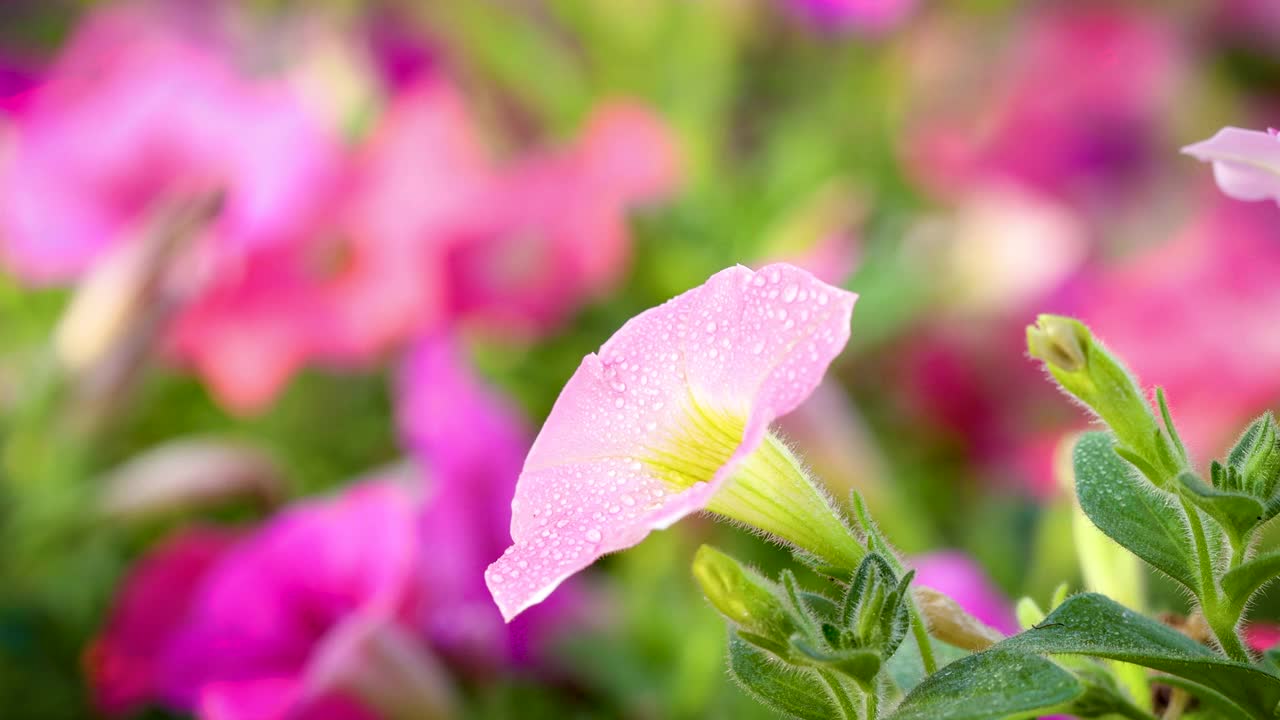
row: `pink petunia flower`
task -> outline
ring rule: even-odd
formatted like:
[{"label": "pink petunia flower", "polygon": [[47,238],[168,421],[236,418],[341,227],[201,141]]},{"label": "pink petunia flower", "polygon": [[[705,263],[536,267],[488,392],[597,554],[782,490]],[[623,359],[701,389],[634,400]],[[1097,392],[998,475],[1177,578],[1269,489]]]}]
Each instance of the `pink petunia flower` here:
[{"label": "pink petunia flower", "polygon": [[78,277],[114,245],[127,241],[159,206],[186,195],[225,192],[225,206],[210,229],[219,253],[284,244],[308,226],[334,177],[338,147],[325,128],[317,126],[288,88],[270,78],[249,79],[235,69],[226,47],[186,30],[168,15],[123,6],[91,14],[51,69],[46,80],[30,92],[15,119],[0,190],[0,258],[16,273],[32,282],[64,282]]},{"label": "pink petunia flower", "polygon": [[436,650],[462,670],[480,672],[546,658],[543,652],[569,617],[582,620],[587,602],[579,588],[566,586],[553,602],[548,602],[507,626],[492,603],[484,582],[484,569],[507,545],[511,514],[510,506],[494,499],[511,497],[532,437],[523,418],[506,400],[482,383],[464,363],[457,342],[445,332],[427,334],[415,344],[400,371],[398,414],[405,444],[421,461],[433,491],[420,520],[421,544],[433,550],[423,563],[423,584],[426,591],[419,624]]},{"label": "pink petunia flower", "polygon": [[665,528],[690,513],[706,509],[736,519],[836,562],[857,562],[864,553],[822,495],[802,472],[788,449],[767,431],[773,420],[798,406],[817,386],[827,367],[846,343],[855,295],[824,284],[798,267],[776,264],[754,272],[740,265],[715,274],[706,283],[628,321],[596,354],[588,355],[567,383],[527,457],[512,504],[511,547],[486,571],[486,583],[507,620],[545,599],[561,582],[607,553],[631,547],[655,529]]},{"label": "pink petunia flower", "polygon": [[1224,127],[1210,139],[1184,147],[1182,152],[1204,162],[1212,163],[1215,180],[1223,193],[1238,200],[1252,201],[1270,199],[1280,204],[1280,138],[1274,130],[1256,131],[1233,127]]},{"label": "pink petunia flower", "polygon": [[240,263],[217,269],[209,286],[183,311],[171,331],[171,345],[177,356],[194,364],[224,404],[238,411],[255,411],[271,400],[296,369],[313,360],[343,368],[368,363],[420,328],[439,323],[446,310],[443,227],[472,204],[483,173],[480,156],[458,93],[444,81],[426,81],[398,95],[356,160],[345,196],[329,210],[331,233],[315,233],[285,247],[252,253]]},{"label": "pink petunia flower", "polygon": [[362,484],[331,500],[307,502],[287,511],[256,532],[197,555],[208,543],[190,534],[158,549],[127,582],[104,635],[89,658],[104,711],[121,711],[150,700],[177,709],[193,711],[206,720],[270,720],[274,718],[367,718],[409,702],[428,708],[446,700],[420,693],[439,691],[426,683],[389,688],[367,670],[376,667],[384,677],[433,676],[433,661],[421,646],[409,642],[422,589],[418,581],[419,547],[416,532],[419,504],[408,490],[391,482]]},{"label": "pink petunia flower", "polygon": [[94,692],[94,703],[108,715],[123,715],[138,709],[162,692],[163,655],[173,634],[177,632],[207,572],[234,546],[239,537],[232,532],[210,529],[191,529],[162,543],[132,569],[105,628],[86,653],[85,664]]}]

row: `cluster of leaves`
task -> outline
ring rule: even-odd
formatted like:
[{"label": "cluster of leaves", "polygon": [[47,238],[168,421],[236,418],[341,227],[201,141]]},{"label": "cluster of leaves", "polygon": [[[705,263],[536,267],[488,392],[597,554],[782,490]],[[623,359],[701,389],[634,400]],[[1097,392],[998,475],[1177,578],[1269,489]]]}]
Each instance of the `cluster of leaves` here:
[{"label": "cluster of leaves", "polygon": [[[1187,634],[1094,592],[1060,599],[1047,615],[1028,602],[1023,632],[970,654],[907,629],[921,616],[906,573],[855,497],[854,507],[870,551],[853,572],[817,567],[842,594],[837,598],[801,591],[790,571],[776,585],[714,550],[705,547],[694,567],[707,596],[733,624],[729,649],[731,673],[749,693],[782,713],[801,718],[976,720],[1064,713],[1082,717],[1153,718],[1151,696],[1137,697],[1149,682],[1159,682],[1181,701],[1170,702],[1165,717],[1181,717],[1194,697],[1194,717],[1236,720],[1280,717],[1280,654],[1254,658],[1239,636],[1242,613],[1252,597],[1280,572],[1280,551],[1255,554],[1257,531],[1280,513],[1280,427],[1270,412],[1251,424],[1224,460],[1212,462],[1207,481],[1193,469],[1162,392],[1156,391],[1157,413],[1126,369],[1078,321],[1044,316],[1028,333],[1031,349],[1062,387],[1099,415],[1110,431],[1085,433],[1074,447],[1073,464],[1080,507],[1101,532],[1190,591],[1207,631],[1204,638]],[[1151,670],[1136,687],[1120,682],[1116,662]],[[934,655],[953,661],[934,672]]]}]

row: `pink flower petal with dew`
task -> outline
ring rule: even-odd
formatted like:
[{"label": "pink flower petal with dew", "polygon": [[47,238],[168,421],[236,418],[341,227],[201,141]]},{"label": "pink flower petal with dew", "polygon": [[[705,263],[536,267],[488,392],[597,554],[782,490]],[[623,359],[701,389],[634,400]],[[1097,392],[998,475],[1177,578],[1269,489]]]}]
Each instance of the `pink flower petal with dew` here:
[{"label": "pink flower petal with dew", "polygon": [[1216,182],[1223,193],[1235,199],[1249,201],[1273,199],[1280,205],[1280,138],[1269,132],[1249,130],[1235,127],[1225,127],[1210,139],[1184,147],[1181,151],[1201,161],[1212,163]]},{"label": "pink flower petal with dew", "polygon": [[[739,265],[716,274],[705,283],[631,319],[596,353],[587,356],[564,388],[526,460],[512,505],[512,546],[486,572],[486,583],[506,620],[546,598],[563,581],[604,554],[637,545],[651,530],[665,528],[686,515],[704,509],[738,464],[760,444],[771,421],[795,408],[812,392],[847,341],[855,295],[823,283],[801,268],[777,263],[755,272]],[[677,445],[690,423],[707,422],[708,414],[730,418],[739,438],[712,475],[683,489],[668,484],[646,459]]]}]

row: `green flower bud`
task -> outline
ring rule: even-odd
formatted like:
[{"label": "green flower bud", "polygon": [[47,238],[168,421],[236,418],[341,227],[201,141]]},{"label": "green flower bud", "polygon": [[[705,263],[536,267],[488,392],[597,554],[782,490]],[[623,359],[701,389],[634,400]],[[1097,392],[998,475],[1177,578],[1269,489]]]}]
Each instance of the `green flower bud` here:
[{"label": "green flower bud", "polygon": [[697,552],[693,564],[693,572],[710,603],[731,621],[749,633],[786,645],[797,628],[773,584],[728,555],[708,545],[702,545]]},{"label": "green flower bud", "polygon": [[1027,328],[1028,351],[1033,357],[1039,359],[1062,388],[1085,404],[1106,423],[1119,441],[1124,457],[1134,463],[1156,484],[1165,485],[1187,465],[1176,440],[1162,427],[1135,379],[1121,363],[1095,339],[1084,324],[1074,319],[1051,315],[1039,315],[1036,324]]}]

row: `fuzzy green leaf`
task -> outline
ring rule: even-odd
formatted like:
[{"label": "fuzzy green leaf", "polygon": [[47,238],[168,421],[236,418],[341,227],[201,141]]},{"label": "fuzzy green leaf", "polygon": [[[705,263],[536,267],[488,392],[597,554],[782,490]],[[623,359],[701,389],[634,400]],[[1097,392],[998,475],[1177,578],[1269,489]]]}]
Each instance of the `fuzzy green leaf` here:
[{"label": "fuzzy green leaf", "polygon": [[1040,626],[1003,641],[994,647],[1026,652],[1049,654],[1078,654],[1132,663],[1191,680],[1214,690],[1258,717],[1272,717],[1280,699],[1280,678],[1256,667],[1227,659],[1184,635],[1156,621],[1134,612],[1101,595],[1081,594],[1072,597],[1051,613]]},{"label": "fuzzy green leaf", "polygon": [[1070,703],[1083,692],[1083,688],[1073,675],[1050,661],[1036,655],[1005,650],[991,650],[958,660],[925,679],[910,692],[893,712],[888,715],[888,720],[983,720],[1013,717],[1029,717]]},{"label": "fuzzy green leaf", "polygon": [[1243,493],[1220,490],[1207,484],[1193,473],[1186,472],[1179,475],[1178,482],[1184,490],[1184,496],[1216,521],[1225,531],[1239,542],[1246,537],[1263,519],[1265,508],[1260,501]]},{"label": "fuzzy green leaf", "polygon": [[762,650],[746,642],[731,631],[729,638],[729,670],[731,675],[743,689],[761,703],[784,715],[805,720],[828,720],[834,713],[827,690],[812,671],[785,665]]},{"label": "fuzzy green leaf", "polygon": [[1194,570],[1193,554],[1180,511],[1171,505],[1164,493],[1141,479],[1115,451],[1113,438],[1105,433],[1093,432],[1083,435],[1075,447],[1073,455],[1077,494],[1082,508],[1091,521],[1108,536],[1150,564],[1195,592],[1198,584]]},{"label": "fuzzy green leaf", "polygon": [[1232,569],[1223,576],[1221,584],[1230,606],[1235,609],[1243,608],[1250,596],[1266,584],[1280,576],[1280,551],[1273,551],[1250,560]]}]

